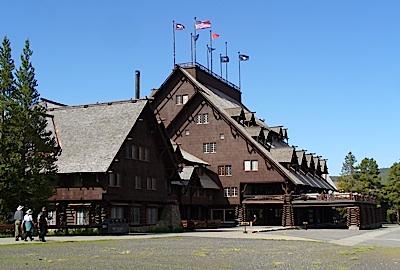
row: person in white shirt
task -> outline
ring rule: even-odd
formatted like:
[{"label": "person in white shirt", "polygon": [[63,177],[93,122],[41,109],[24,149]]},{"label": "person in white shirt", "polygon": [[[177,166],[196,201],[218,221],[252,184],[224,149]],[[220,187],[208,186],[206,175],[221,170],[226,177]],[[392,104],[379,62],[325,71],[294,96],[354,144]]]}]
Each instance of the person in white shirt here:
[{"label": "person in white shirt", "polygon": [[33,238],[33,232],[35,224],[34,223],[33,218],[32,216],[33,212],[30,208],[26,213],[23,220],[23,224],[22,225],[25,230],[25,241],[28,241],[28,236],[32,242]]}]

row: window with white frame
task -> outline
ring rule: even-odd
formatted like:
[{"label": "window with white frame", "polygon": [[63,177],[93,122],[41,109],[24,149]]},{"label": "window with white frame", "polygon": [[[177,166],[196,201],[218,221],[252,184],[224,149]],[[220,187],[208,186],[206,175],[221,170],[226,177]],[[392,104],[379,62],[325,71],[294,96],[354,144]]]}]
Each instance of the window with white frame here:
[{"label": "window with white frame", "polygon": [[176,105],[182,105],[187,103],[188,99],[188,95],[186,94],[182,95],[176,95]]},{"label": "window with white frame", "polygon": [[153,207],[151,207],[146,209],[146,218],[147,224],[156,224],[158,220],[158,209]]},{"label": "window with white frame", "polygon": [[203,153],[216,153],[216,143],[214,142],[210,142],[212,143],[203,143]]},{"label": "window with white frame", "polygon": [[232,176],[232,165],[221,165],[223,166],[218,166],[218,175],[221,176]]},{"label": "window with white frame", "polygon": [[197,113],[196,122],[198,124],[208,124],[209,122],[209,120],[208,113],[199,113],[198,115]]},{"label": "window with white frame", "polygon": [[225,139],[224,133],[220,133],[220,139],[223,140]]},{"label": "window with white frame", "polygon": [[247,171],[258,171],[258,160],[245,160],[244,163],[244,170]]},{"label": "window with white frame", "polygon": [[238,197],[238,191],[237,187],[225,187],[224,190],[224,197]]},{"label": "window with white frame", "polygon": [[131,215],[132,215],[131,219],[133,224],[135,225],[139,225],[140,223],[140,208],[138,207],[134,207],[132,208],[131,209]]},{"label": "window with white frame", "polygon": [[56,214],[56,210],[50,210],[52,211],[48,211],[48,225],[57,225],[56,222],[57,221]]},{"label": "window with white frame", "polygon": [[77,209],[76,214],[76,225],[88,225],[89,223],[89,213],[88,209],[84,208],[79,208],[81,209]]},{"label": "window with white frame", "polygon": [[119,187],[121,184],[121,175],[118,173],[109,173],[109,186],[114,187]]},{"label": "window with white frame", "polygon": [[115,207],[111,207],[111,218],[114,219],[122,219],[124,218],[123,207],[119,207],[117,206]]}]

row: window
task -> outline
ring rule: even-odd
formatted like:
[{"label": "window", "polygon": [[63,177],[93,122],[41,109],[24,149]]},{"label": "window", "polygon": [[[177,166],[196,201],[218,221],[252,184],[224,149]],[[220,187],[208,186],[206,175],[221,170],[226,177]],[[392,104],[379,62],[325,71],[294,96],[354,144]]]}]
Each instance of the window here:
[{"label": "window", "polygon": [[223,140],[224,140],[225,136],[224,138],[224,133],[220,133],[220,139]]},{"label": "window", "polygon": [[145,147],[144,150],[145,148],[145,152],[144,159],[146,161],[150,161],[150,152],[149,148]]},{"label": "window", "polygon": [[142,187],[142,182],[141,184],[142,178],[139,176],[135,176],[135,189],[141,189]]},{"label": "window", "polygon": [[186,104],[188,100],[188,95],[186,94],[184,95],[176,95],[176,105],[179,105]]},{"label": "window", "polygon": [[203,143],[203,152],[206,153],[216,153],[216,143],[214,142],[210,143]]},{"label": "window", "polygon": [[76,213],[76,225],[88,225],[89,223],[89,213],[87,209],[81,208],[82,209],[78,209]]},{"label": "window", "polygon": [[56,222],[57,221],[56,210],[50,210],[52,211],[48,211],[48,225],[57,225]]},{"label": "window", "polygon": [[147,224],[156,224],[158,220],[158,210],[159,209],[151,207],[153,208],[147,208],[147,214],[146,212],[147,216],[146,214],[147,220]]},{"label": "window", "polygon": [[121,183],[121,175],[118,173],[109,173],[109,186],[114,187],[119,187]]},{"label": "window", "polygon": [[140,223],[140,208],[138,207],[133,207],[131,210],[131,219],[133,224],[135,225],[139,225]]},{"label": "window", "polygon": [[147,185],[147,189],[150,190],[156,190],[156,178],[152,177],[147,177],[146,181]]},{"label": "window", "polygon": [[111,210],[111,218],[114,219],[123,219],[124,215],[123,214],[123,207],[112,207]]},{"label": "window", "polygon": [[187,103],[188,99],[188,95],[182,95],[182,103],[185,104]]},{"label": "window", "polygon": [[244,170],[247,171],[258,171],[258,160],[245,160],[244,163]]},{"label": "window", "polygon": [[222,166],[218,166],[218,175],[221,176],[232,176],[232,165],[224,165]]},{"label": "window", "polygon": [[196,117],[196,123],[199,124],[208,124],[209,122],[208,113],[204,113],[202,114],[198,114]]},{"label": "window", "polygon": [[190,135],[190,131],[189,130],[185,130],[185,135],[188,136]]},{"label": "window", "polygon": [[228,187],[224,188],[224,197],[238,197],[238,192],[237,187]]}]

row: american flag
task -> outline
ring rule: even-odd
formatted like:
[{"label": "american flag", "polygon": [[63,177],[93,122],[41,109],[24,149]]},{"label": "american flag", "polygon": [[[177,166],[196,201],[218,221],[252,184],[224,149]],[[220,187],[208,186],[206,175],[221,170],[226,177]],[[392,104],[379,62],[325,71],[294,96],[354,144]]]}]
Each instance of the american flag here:
[{"label": "american flag", "polygon": [[205,20],[207,21],[196,21],[195,24],[195,28],[196,30],[203,29],[211,28],[211,24],[210,20]]}]

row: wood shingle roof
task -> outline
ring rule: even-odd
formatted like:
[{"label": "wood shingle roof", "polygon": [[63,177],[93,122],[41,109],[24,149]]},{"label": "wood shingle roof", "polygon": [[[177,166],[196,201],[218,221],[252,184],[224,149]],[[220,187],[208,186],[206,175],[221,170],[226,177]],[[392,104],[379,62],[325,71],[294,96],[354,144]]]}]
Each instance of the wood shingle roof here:
[{"label": "wood shingle roof", "polygon": [[105,103],[79,106],[65,106],[51,109],[46,112],[53,117],[53,122],[48,122],[55,125],[48,129],[54,129],[60,146],[62,151],[57,161],[58,171],[60,173],[95,172],[106,172],[127,136],[135,124],[147,103],[146,100],[132,100],[126,101]]}]

